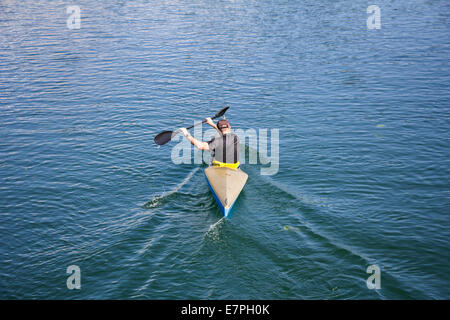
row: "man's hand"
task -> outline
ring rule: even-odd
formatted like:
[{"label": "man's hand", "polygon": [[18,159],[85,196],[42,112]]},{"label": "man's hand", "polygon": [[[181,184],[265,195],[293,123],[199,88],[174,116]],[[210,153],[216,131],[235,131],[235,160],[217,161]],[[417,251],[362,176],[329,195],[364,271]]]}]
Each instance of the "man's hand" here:
[{"label": "man's hand", "polygon": [[222,132],[218,129],[217,125],[213,122],[211,118],[206,118],[205,120],[207,124],[208,124],[214,128],[214,130],[215,128],[220,135],[221,133]]},{"label": "man's hand", "polygon": [[189,134],[189,133],[186,128],[183,127],[183,128],[178,129],[183,133],[183,134],[186,138]]}]

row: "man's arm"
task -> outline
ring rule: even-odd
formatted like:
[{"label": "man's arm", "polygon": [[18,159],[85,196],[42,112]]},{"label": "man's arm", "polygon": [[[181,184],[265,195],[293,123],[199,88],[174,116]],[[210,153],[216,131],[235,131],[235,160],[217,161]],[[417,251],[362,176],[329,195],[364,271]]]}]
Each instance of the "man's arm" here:
[{"label": "man's arm", "polygon": [[203,142],[196,139],[192,137],[189,133],[186,128],[181,128],[180,130],[189,141],[196,147],[201,150],[209,150],[209,146],[207,142]]},{"label": "man's arm", "polygon": [[208,124],[214,128],[221,134],[222,134],[218,127],[217,126],[212,120],[211,118],[207,118],[205,119],[207,124]]}]

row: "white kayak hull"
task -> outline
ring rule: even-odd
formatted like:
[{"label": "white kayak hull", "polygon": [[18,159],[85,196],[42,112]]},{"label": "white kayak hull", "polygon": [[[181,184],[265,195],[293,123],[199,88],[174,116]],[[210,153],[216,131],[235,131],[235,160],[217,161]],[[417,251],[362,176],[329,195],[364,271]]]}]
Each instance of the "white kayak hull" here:
[{"label": "white kayak hull", "polygon": [[236,170],[224,167],[209,166],[204,172],[210,189],[222,213],[225,217],[229,216],[232,208],[245,185],[249,175],[239,169]]}]

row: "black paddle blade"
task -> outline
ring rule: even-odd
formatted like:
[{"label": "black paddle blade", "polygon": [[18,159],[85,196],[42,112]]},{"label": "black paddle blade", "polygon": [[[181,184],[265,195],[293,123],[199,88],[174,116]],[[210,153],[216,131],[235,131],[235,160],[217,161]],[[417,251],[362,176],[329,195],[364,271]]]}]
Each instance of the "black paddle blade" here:
[{"label": "black paddle blade", "polygon": [[219,111],[212,119],[213,119],[223,116],[225,113],[229,108],[230,107],[225,107]]},{"label": "black paddle blade", "polygon": [[170,141],[174,135],[175,135],[179,132],[166,131],[164,131],[160,133],[154,138],[154,142],[158,145],[163,145]]}]

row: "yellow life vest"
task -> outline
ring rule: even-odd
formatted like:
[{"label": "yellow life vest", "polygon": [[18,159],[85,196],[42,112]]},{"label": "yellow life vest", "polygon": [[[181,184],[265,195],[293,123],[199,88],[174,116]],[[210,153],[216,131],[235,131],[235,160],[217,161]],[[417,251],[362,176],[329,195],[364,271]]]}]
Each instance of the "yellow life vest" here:
[{"label": "yellow life vest", "polygon": [[240,162],[239,161],[235,163],[225,163],[215,160],[213,160],[212,164],[214,165],[212,166],[225,167],[230,168],[236,170],[240,166]]}]

